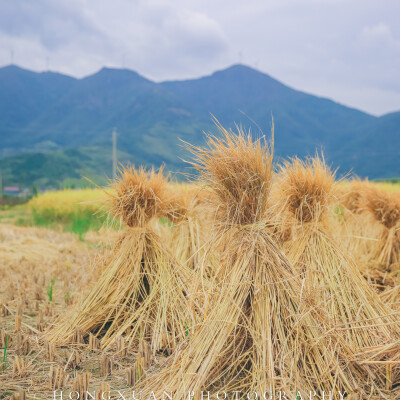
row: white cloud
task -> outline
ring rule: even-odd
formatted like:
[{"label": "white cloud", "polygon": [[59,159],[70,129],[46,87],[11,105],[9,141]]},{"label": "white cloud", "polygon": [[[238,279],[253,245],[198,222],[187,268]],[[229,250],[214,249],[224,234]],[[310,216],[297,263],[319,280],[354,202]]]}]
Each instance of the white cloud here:
[{"label": "white cloud", "polygon": [[240,0],[176,0],[172,2],[164,0],[60,0],[14,0],[0,2],[0,66],[10,63],[10,50],[14,50],[14,60],[18,65],[37,70],[44,70],[48,57],[51,69],[78,76],[89,75],[104,65],[131,68],[152,79],[158,80],[186,78],[204,75],[239,61],[254,66],[288,84],[302,90],[313,92],[344,102],[351,100],[351,105],[376,113],[400,108],[397,95],[400,91],[400,25],[397,20],[400,13],[400,1],[388,0],[383,3],[372,0],[282,0],[244,2]]},{"label": "white cloud", "polygon": [[391,51],[398,52],[400,49],[400,39],[396,39],[393,35],[390,27],[385,23],[381,22],[371,26],[367,26],[362,29],[360,36],[360,43],[368,48],[374,47],[376,48],[387,49]]}]

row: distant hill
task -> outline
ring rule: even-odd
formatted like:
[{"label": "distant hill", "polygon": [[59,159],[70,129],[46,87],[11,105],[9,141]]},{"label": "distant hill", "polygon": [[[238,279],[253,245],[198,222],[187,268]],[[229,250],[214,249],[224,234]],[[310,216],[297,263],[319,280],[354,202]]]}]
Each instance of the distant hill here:
[{"label": "distant hill", "polygon": [[[112,158],[111,153],[107,148],[94,146],[92,147],[86,147],[72,148],[42,152],[27,152],[3,158],[0,158],[0,168],[2,175],[4,186],[11,184],[17,184],[23,187],[29,188],[33,185],[40,188],[86,187],[91,185],[89,181],[90,180],[101,186],[108,184],[111,177],[112,163]],[[119,150],[118,155],[119,160],[125,164],[133,162],[131,156]]]},{"label": "distant hill", "polygon": [[[210,115],[215,115],[224,125],[233,127],[235,122],[249,128],[258,136],[260,127],[265,134],[269,134],[272,114],[275,122],[275,149],[278,157],[313,154],[323,148],[327,160],[343,172],[351,170],[363,177],[378,178],[400,176],[400,112],[376,117],[331,101],[295,90],[265,74],[243,65],[236,65],[200,79],[155,83],[130,70],[104,68],[91,76],[81,79],[50,72],[36,73],[13,66],[0,68],[0,162],[6,184],[26,184],[32,181],[45,185],[53,185],[54,181],[77,177],[85,171],[94,176],[111,175],[110,149],[112,128],[118,128],[118,148],[124,152],[123,158],[132,162],[159,165],[164,161],[171,170],[183,169],[184,151],[178,138],[198,144],[203,142],[203,130],[214,131]],[[45,160],[50,165],[63,164],[62,173],[51,177],[49,168],[33,166],[25,175],[20,171],[30,168],[28,160],[36,153],[35,160]],[[89,157],[80,159],[71,149]]]}]

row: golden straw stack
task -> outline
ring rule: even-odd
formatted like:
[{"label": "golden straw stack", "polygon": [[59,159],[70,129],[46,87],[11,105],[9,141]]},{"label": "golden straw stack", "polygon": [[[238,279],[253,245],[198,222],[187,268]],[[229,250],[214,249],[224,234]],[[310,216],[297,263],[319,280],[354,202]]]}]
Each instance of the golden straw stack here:
[{"label": "golden straw stack", "polygon": [[[285,243],[285,250],[288,257],[300,273],[304,274],[307,296],[312,303],[322,307],[332,330],[336,331],[344,349],[347,349],[349,360],[356,361],[364,367],[362,371],[358,365],[355,369],[361,374],[361,383],[372,391],[378,392],[387,387],[387,380],[385,362],[394,355],[393,345],[400,339],[400,322],[398,317],[383,303],[361,275],[350,254],[346,254],[343,249],[334,239],[328,226],[327,210],[332,200],[333,189],[335,184],[334,175],[319,157],[302,161],[296,158],[284,163],[280,175],[280,185],[282,193],[282,201],[294,218],[294,234],[291,240]],[[368,350],[387,345],[388,352],[382,351],[376,360],[369,362]],[[397,380],[400,371],[397,367]]]},{"label": "golden straw stack", "polygon": [[365,196],[365,207],[381,226],[381,233],[376,248],[375,254],[373,258],[380,267],[387,271],[396,271],[400,272],[400,194],[396,192],[391,193],[374,187],[370,187]]},{"label": "golden straw stack", "polygon": [[[213,244],[221,250],[221,263],[211,284],[208,297],[205,304],[204,321],[196,330],[189,343],[181,344],[166,362],[161,370],[146,379],[140,386],[140,390],[149,392],[159,387],[174,391],[174,398],[184,399],[188,390],[226,390],[268,392],[275,398],[282,389],[291,398],[296,398],[297,389],[319,393],[332,391],[353,392],[360,386],[360,377],[352,372],[336,336],[327,332],[324,313],[317,307],[302,299],[304,281],[281,251],[266,227],[267,206],[271,187],[272,171],[272,151],[262,140],[253,142],[250,136],[241,131],[236,135],[218,125],[222,138],[208,137],[208,149],[190,147],[195,157],[194,165],[212,190],[219,231]],[[156,398],[163,394],[155,392]]]},{"label": "golden straw stack", "polygon": [[163,216],[170,207],[167,186],[162,169],[157,173],[153,170],[128,168],[121,171],[121,175],[113,187],[115,194],[110,194],[110,211],[114,217],[122,220],[128,226],[122,233],[111,257],[102,274],[81,304],[69,315],[59,321],[47,334],[48,340],[58,344],[66,344],[72,341],[77,330],[86,336],[90,333],[101,339],[101,348],[107,348],[123,335],[127,343],[137,348],[139,340],[149,340],[153,353],[159,350],[171,351],[179,341],[185,338],[188,327],[193,326],[195,310],[190,310],[187,289],[191,273],[188,268],[179,264],[152,229],[150,225],[151,220]]}]

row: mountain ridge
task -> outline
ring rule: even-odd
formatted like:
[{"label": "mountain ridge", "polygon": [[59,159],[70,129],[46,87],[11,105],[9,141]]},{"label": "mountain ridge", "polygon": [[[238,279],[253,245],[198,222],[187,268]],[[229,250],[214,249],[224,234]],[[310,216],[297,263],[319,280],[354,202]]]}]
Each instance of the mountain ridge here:
[{"label": "mountain ridge", "polygon": [[137,163],[160,165],[164,161],[171,170],[182,170],[183,164],[179,159],[186,156],[177,137],[197,145],[203,143],[203,131],[214,131],[210,115],[214,115],[224,126],[231,127],[236,123],[246,128],[254,125],[254,120],[268,136],[273,114],[275,126],[275,148],[277,157],[314,155],[316,149],[323,149],[326,158],[335,168],[339,166],[344,174],[350,170],[363,177],[380,178],[400,176],[399,154],[400,142],[400,111],[377,117],[326,98],[293,89],[269,75],[244,65],[237,64],[196,79],[155,82],[132,70],[105,67],[93,74],[82,78],[77,78],[53,72],[38,73],[15,66],[0,67],[0,157],[10,156],[10,165],[16,162],[12,157],[25,152],[49,152],[72,148],[111,148],[111,131],[115,126],[118,130],[118,145]]}]

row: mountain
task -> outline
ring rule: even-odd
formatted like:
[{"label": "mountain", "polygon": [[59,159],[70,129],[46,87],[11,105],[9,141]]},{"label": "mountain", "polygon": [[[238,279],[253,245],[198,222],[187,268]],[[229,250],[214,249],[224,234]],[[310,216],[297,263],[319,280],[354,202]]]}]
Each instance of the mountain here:
[{"label": "mountain", "polygon": [[[145,79],[133,71],[104,68],[98,73],[80,80],[75,80],[65,87],[58,86],[59,90],[56,98],[47,98],[39,105],[31,100],[28,105],[21,102],[8,103],[6,97],[0,109],[2,113],[11,115],[18,121],[20,113],[28,116],[19,122],[18,128],[14,126],[10,129],[0,127],[0,155],[11,155],[37,148],[50,150],[62,148],[96,145],[109,147],[111,143],[111,131],[116,126],[119,132],[119,146],[130,152],[138,163],[152,163],[159,164],[164,161],[174,167],[183,165],[175,155],[178,145],[177,134],[188,139],[196,141],[201,137],[201,128],[209,125],[209,120],[199,123],[198,117],[185,108],[183,102],[160,85]],[[9,76],[13,74],[13,80],[18,81],[22,75],[24,83],[29,81],[24,77],[33,74],[45,79],[44,74],[36,74],[13,67],[0,68],[0,82],[9,80]],[[40,91],[36,86],[26,83],[23,88],[27,99],[35,98],[35,92],[40,96],[48,89],[45,84]],[[4,93],[0,91],[0,98]]]},{"label": "mountain", "polygon": [[[47,185],[54,184],[55,176],[41,182],[37,176],[20,175],[21,169],[28,168],[29,162],[25,163],[33,154],[42,154],[35,159],[45,163],[37,171],[45,175],[48,169],[43,167],[46,163],[64,163],[59,179],[75,178],[85,171],[97,176],[111,173],[111,160],[102,162],[102,155],[109,158],[112,131],[115,126],[118,131],[118,147],[124,151],[123,159],[145,164],[159,165],[164,162],[170,170],[182,170],[185,153],[178,138],[199,145],[204,139],[203,130],[215,132],[211,117],[212,113],[224,126],[233,127],[237,123],[259,135],[261,130],[269,135],[272,114],[275,126],[275,152],[278,157],[314,155],[315,151],[323,149],[326,159],[335,167],[341,167],[340,172],[345,173],[351,170],[363,177],[378,178],[400,176],[400,112],[376,117],[333,101],[294,90],[268,75],[243,65],[235,65],[200,79],[155,83],[131,70],[104,68],[90,76],[79,79],[51,72],[37,73],[14,66],[0,68],[0,166],[5,171],[5,184],[26,184],[32,181]],[[80,159],[72,150],[87,156]]]},{"label": "mountain", "polygon": [[195,112],[206,119],[211,111],[220,121],[224,125],[230,125],[234,122],[247,126],[251,125],[253,120],[262,127],[264,131],[268,132],[272,113],[274,118],[276,137],[276,149],[279,155],[303,155],[314,152],[316,147],[329,146],[339,139],[343,140],[353,135],[356,128],[367,125],[373,121],[374,117],[360,111],[343,106],[330,100],[314,96],[294,90],[263,73],[242,65],[235,65],[223,71],[217,72],[210,76],[194,80],[175,82],[167,82],[162,85],[190,105]]},{"label": "mountain", "polygon": [[342,157],[341,167],[348,170],[352,168],[361,176],[368,176],[372,178],[381,178],[400,177],[400,112],[393,112],[376,118],[370,123],[364,126],[359,126],[354,129],[355,134],[354,139],[345,143],[342,148],[336,149],[332,155],[333,159]]},{"label": "mountain", "polygon": [[[99,185],[105,185],[109,183],[108,178],[111,177],[112,163],[112,156],[110,151],[103,147],[89,147],[71,148],[42,152],[27,152],[4,158],[0,158],[0,168],[5,186],[13,183],[26,187],[30,187],[33,185],[40,188],[86,187],[91,186],[87,178]],[[133,161],[131,155],[118,151],[118,159],[125,164]]]},{"label": "mountain", "polygon": [[53,104],[63,94],[76,84],[77,80],[67,76],[51,72],[41,73],[37,73],[25,70],[15,66],[0,68],[0,128],[1,148],[4,149],[14,144],[18,147],[24,146],[24,141],[30,141],[30,137],[23,136],[22,133],[26,127]]}]

